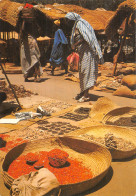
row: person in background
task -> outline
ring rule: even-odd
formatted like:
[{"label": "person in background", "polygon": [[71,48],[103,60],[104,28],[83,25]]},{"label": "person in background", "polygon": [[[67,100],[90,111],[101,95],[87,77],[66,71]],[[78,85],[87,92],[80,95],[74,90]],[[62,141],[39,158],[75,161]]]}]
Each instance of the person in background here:
[{"label": "person in background", "polygon": [[71,35],[70,42],[72,49],[78,50],[77,51],[79,55],[79,72],[80,86],[81,92],[74,98],[80,102],[90,101],[90,98],[88,93],[89,89],[93,89],[93,88],[96,83],[98,72],[98,63],[103,63],[103,58],[102,53],[93,28],[92,27],[87,21],[83,19],[77,14],[73,12],[70,12],[65,15],[65,17],[67,28],[69,27],[69,31],[71,31]]},{"label": "person in background", "polygon": [[55,33],[54,37],[54,41],[50,57],[49,62],[50,62],[52,67],[52,72],[51,70],[52,75],[54,75],[54,71],[56,66],[61,65],[65,70],[66,75],[68,71],[68,64],[67,60],[68,52],[68,41],[61,27],[60,22],[61,21],[57,20],[54,22],[58,27],[58,28]]},{"label": "person in background", "polygon": [[22,21],[20,31],[20,45],[21,43],[20,52],[20,58],[22,70],[23,74],[24,74],[25,82],[26,82],[30,81],[27,79],[30,77],[34,77],[34,81],[37,82],[41,81],[40,80],[40,77],[43,73],[40,61],[40,52],[36,38],[37,38],[39,33],[38,30],[40,29],[35,20],[35,12],[34,14],[35,8],[34,10],[33,5],[27,4],[26,4],[24,8],[22,10],[21,17]]}]

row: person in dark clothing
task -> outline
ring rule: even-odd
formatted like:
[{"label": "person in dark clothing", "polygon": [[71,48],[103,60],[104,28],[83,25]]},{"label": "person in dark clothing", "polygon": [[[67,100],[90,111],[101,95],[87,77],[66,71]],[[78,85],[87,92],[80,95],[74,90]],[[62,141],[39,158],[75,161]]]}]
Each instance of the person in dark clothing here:
[{"label": "person in dark clothing", "polygon": [[68,64],[67,60],[68,52],[68,41],[63,31],[59,25],[60,24],[60,20],[59,22],[58,20],[54,22],[57,26],[58,24],[58,28],[55,33],[53,46],[50,57],[49,62],[50,62],[52,67],[52,71],[51,72],[53,76],[54,74],[54,70],[56,66],[60,65],[65,68],[65,73],[69,72],[68,71]]}]

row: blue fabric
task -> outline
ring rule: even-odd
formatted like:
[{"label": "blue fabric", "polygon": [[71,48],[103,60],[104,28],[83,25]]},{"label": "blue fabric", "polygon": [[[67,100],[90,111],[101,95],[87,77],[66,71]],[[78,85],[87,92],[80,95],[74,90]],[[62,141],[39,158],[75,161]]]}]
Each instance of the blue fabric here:
[{"label": "blue fabric", "polygon": [[65,52],[63,48],[63,44],[64,45],[68,44],[67,38],[66,37],[61,29],[58,29],[55,33],[53,47],[51,53],[51,55],[49,61],[54,64],[57,64],[58,65],[62,63],[66,58],[64,54]]}]

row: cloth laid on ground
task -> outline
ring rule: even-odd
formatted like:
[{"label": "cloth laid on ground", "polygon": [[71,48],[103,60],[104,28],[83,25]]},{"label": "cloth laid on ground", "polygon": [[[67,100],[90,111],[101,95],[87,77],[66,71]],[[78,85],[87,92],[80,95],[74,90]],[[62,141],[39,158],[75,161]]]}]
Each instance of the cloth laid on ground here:
[{"label": "cloth laid on ground", "polygon": [[34,75],[34,78],[36,73],[37,75],[40,76],[43,74],[42,68],[40,62],[40,52],[36,39],[30,35],[26,36],[28,35],[22,37],[21,47],[20,51],[22,72],[23,72],[25,78],[33,77]]},{"label": "cloth laid on ground", "polygon": [[68,64],[69,62],[70,70],[73,71],[78,71],[79,57],[78,53],[74,52],[72,52],[67,58]]},{"label": "cloth laid on ground", "polygon": [[68,41],[66,37],[61,29],[58,29],[55,33],[53,47],[51,53],[51,55],[49,61],[53,64],[58,65],[62,63],[66,60],[67,54],[67,52],[65,47],[68,45]]},{"label": "cloth laid on ground", "polygon": [[14,180],[12,186],[10,190],[10,195],[13,196],[43,196],[48,195],[53,196],[57,196],[59,192],[59,183],[57,179],[54,174],[49,171],[48,169],[44,168],[41,169],[35,172],[31,172],[31,173],[27,175],[23,175],[20,177]]},{"label": "cloth laid on ground", "polygon": [[[77,46],[76,47],[78,53],[80,57],[79,64],[79,72],[80,84],[81,92],[82,92],[90,88],[95,85],[98,73],[98,64],[99,60],[102,60],[102,53],[98,42],[93,29],[91,25],[86,21],[80,17],[81,16],[73,12],[68,12],[65,17],[71,20],[75,21],[72,31],[71,38],[71,45],[73,48],[76,44]],[[77,45],[77,42],[78,43],[80,44]]]}]

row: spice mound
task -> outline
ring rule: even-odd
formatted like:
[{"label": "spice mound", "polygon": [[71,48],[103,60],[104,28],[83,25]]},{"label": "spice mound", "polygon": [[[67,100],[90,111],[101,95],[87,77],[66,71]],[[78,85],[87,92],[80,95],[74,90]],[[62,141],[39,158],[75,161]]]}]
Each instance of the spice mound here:
[{"label": "spice mound", "polygon": [[80,136],[82,137],[95,142],[99,143],[103,145],[109,149],[111,149],[109,150],[115,149],[123,151],[130,151],[136,148],[136,146],[130,141],[125,140],[122,138],[120,138],[113,135],[115,134],[110,133],[106,133],[104,137],[96,137],[93,135],[84,134]]},{"label": "spice mound", "polygon": [[50,151],[49,150],[48,155],[49,162],[52,166],[56,167],[60,167],[64,166],[69,156],[69,154],[64,151],[63,151],[59,149],[54,149]]},{"label": "spice mound", "polygon": [[26,162],[28,165],[32,165],[36,162],[38,161],[38,155],[36,154],[34,154],[30,152],[30,153],[27,154],[26,158]]},{"label": "spice mound", "polygon": [[[63,185],[77,183],[87,180],[91,179],[93,176],[91,169],[87,167],[85,167],[83,162],[76,159],[74,157],[70,158],[68,156],[67,163],[69,163],[65,165],[62,167],[54,167],[49,163],[48,156],[49,152],[45,151],[38,151],[40,152],[30,153],[32,154],[28,153],[29,154],[19,156],[18,158],[11,163],[8,169],[8,174],[12,177],[16,179],[22,175],[28,174],[33,171],[35,171],[43,167],[46,168],[54,174],[58,180],[61,185]],[[38,161],[32,165],[28,165],[26,162],[26,158],[27,160],[29,155],[34,156],[32,157],[38,156]]]},{"label": "spice mound", "polygon": [[106,122],[106,124],[111,125],[123,126],[130,127],[136,127],[136,115],[134,115],[130,117],[122,117],[113,122],[109,121]]}]

